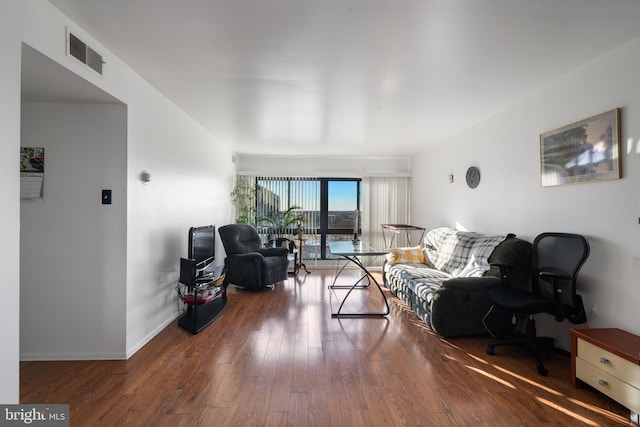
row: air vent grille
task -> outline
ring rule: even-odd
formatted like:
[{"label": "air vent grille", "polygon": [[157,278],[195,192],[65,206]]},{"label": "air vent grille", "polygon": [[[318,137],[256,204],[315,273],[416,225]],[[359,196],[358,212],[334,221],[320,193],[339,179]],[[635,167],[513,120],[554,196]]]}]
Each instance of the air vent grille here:
[{"label": "air vent grille", "polygon": [[94,50],[72,33],[69,33],[69,51],[70,55],[76,58],[97,72],[102,75],[104,62],[101,55]]}]

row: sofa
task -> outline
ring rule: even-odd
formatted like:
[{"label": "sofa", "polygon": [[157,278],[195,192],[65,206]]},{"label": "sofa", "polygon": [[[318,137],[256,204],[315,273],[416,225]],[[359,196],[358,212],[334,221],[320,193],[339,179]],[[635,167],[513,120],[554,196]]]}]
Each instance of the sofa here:
[{"label": "sofa", "polygon": [[440,227],[427,231],[421,246],[390,249],[383,266],[383,277],[385,285],[406,304],[435,332],[444,337],[470,336],[502,331],[511,327],[511,317],[507,312],[490,311],[491,307],[486,293],[491,287],[503,285],[505,280],[509,286],[515,286],[519,283],[527,283],[530,276],[531,254],[531,244],[510,234],[506,235],[486,235],[458,230],[448,227]]}]

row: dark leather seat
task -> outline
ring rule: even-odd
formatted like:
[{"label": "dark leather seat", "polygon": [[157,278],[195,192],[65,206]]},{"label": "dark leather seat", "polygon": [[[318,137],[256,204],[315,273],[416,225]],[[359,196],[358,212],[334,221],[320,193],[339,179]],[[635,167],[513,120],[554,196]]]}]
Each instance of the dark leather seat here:
[{"label": "dark leather seat", "polygon": [[239,287],[251,289],[257,289],[274,286],[278,282],[287,279],[288,259],[288,249],[283,247],[263,248],[261,240],[255,228],[246,224],[228,224],[218,229],[226,254],[225,265],[227,269],[225,277],[225,284],[233,284]]}]

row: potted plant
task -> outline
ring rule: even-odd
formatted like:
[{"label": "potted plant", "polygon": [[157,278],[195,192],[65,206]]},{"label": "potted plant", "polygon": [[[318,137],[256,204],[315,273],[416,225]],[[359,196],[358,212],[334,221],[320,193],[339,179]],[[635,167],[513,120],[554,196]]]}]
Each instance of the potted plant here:
[{"label": "potted plant", "polygon": [[297,235],[304,230],[304,216],[297,211],[301,210],[302,208],[298,206],[292,206],[284,211],[272,211],[267,215],[259,218],[257,222],[268,224],[267,228],[270,244],[277,237],[282,237],[285,235]]},{"label": "potted plant", "polygon": [[231,194],[231,200],[236,210],[236,223],[241,224],[248,224],[256,227],[256,198],[257,190],[255,184],[250,183],[247,178],[240,177],[237,179]]}]

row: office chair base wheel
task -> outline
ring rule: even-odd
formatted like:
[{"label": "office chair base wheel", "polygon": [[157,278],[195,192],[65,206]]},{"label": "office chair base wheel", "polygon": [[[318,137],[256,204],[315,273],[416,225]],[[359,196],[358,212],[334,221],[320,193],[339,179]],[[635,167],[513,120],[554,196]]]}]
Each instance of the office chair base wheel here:
[{"label": "office chair base wheel", "polygon": [[548,374],[548,370],[541,365],[543,364],[537,364],[537,369],[539,374],[543,376],[547,376]]},{"label": "office chair base wheel", "polygon": [[[536,365],[538,373],[542,376],[548,376],[548,370],[544,366],[539,353],[537,349],[532,348],[530,345],[526,345],[525,349],[533,355],[536,361]],[[495,355],[494,347],[497,345],[509,345],[508,343],[502,342],[503,343],[497,342],[492,342],[487,345],[486,352],[489,355]]]}]

